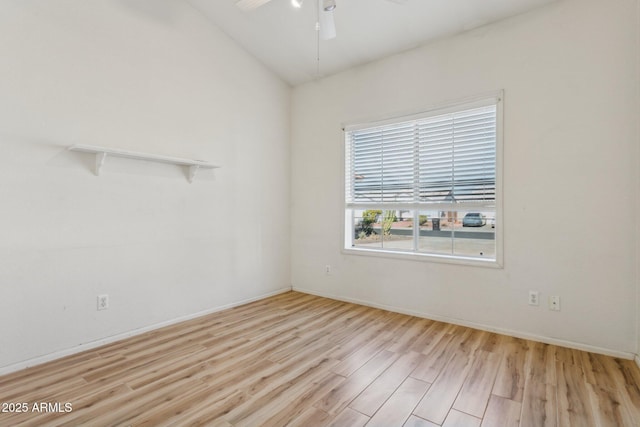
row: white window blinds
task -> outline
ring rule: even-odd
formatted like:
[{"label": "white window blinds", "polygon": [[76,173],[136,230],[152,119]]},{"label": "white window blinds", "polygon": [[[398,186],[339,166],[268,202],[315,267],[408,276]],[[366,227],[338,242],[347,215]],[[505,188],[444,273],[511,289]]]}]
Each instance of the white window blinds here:
[{"label": "white window blinds", "polygon": [[348,205],[388,204],[393,205],[415,204],[424,205],[448,203],[482,205],[490,204],[495,200],[496,186],[496,123],[497,107],[494,103],[487,106],[472,108],[401,122],[346,132],[346,201]]}]

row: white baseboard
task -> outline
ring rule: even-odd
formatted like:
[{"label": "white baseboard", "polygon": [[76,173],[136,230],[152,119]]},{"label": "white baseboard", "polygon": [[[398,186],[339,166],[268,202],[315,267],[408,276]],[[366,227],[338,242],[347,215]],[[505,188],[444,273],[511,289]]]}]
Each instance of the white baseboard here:
[{"label": "white baseboard", "polygon": [[292,287],[286,287],[258,296],[191,314],[130,331],[79,345],[71,348],[58,351],[0,368],[0,375],[4,375],[41,364],[67,356],[75,354],[89,350],[124,339],[178,323],[190,320],[217,312],[249,303],[283,293],[291,291]]},{"label": "white baseboard", "polygon": [[635,361],[639,368],[640,368],[640,355],[635,355]]},{"label": "white baseboard", "polygon": [[444,316],[434,315],[427,313],[395,307],[364,300],[338,296],[297,287],[293,286],[293,291],[315,295],[332,299],[376,308],[409,315],[472,328],[514,337],[590,352],[631,360],[635,359],[640,367],[640,356],[634,354],[634,353],[618,351],[565,340],[552,338],[503,328],[498,328],[482,324]]}]

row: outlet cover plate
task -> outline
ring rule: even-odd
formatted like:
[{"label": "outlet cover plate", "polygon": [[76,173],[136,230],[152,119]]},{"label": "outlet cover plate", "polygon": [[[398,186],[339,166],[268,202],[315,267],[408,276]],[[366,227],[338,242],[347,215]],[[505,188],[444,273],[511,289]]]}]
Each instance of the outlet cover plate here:
[{"label": "outlet cover plate", "polygon": [[105,310],[109,308],[109,296],[105,294],[101,295],[98,295],[97,300],[97,309],[98,311]]}]

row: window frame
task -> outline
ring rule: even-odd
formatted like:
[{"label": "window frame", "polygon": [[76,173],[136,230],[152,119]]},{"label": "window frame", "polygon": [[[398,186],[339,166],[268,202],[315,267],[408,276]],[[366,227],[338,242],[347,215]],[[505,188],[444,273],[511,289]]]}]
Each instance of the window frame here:
[{"label": "window frame", "polygon": [[[341,208],[342,228],[341,253],[345,255],[350,255],[408,260],[496,268],[503,268],[503,242],[504,226],[503,203],[503,162],[504,90],[499,90],[480,95],[434,105],[419,112],[389,116],[372,120],[365,120],[347,124],[342,127],[341,174],[342,197]],[[451,113],[493,104],[496,106],[495,188],[495,259],[485,259],[461,255],[420,252],[411,252],[394,249],[353,247],[353,223],[349,211],[354,208],[347,207],[346,153],[348,141],[347,132],[431,117],[443,114]],[[445,210],[449,208],[456,211],[469,211],[465,205],[459,206],[452,204],[442,206]],[[371,205],[371,209],[394,209],[393,205],[382,203]],[[416,205],[404,204],[402,209],[426,209]],[[349,228],[350,234],[347,229],[349,223]]]}]

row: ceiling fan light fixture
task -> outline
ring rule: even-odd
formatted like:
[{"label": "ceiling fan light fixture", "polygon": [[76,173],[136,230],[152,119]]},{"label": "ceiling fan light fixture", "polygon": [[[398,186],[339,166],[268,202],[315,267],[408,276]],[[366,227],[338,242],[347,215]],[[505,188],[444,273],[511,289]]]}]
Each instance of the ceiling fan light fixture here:
[{"label": "ceiling fan light fixture", "polygon": [[323,0],[323,10],[327,12],[333,11],[336,7],[336,1],[334,0]]},{"label": "ceiling fan light fixture", "polygon": [[301,8],[303,1],[304,0],[291,0],[291,3],[294,8]]}]

